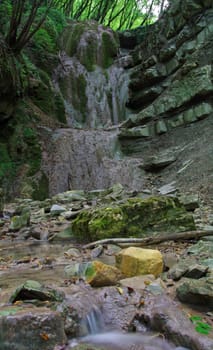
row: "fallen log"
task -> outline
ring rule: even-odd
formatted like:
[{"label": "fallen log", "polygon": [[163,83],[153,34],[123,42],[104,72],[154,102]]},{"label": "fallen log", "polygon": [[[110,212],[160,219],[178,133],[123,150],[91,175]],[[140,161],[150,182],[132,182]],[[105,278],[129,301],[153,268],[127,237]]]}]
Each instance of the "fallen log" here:
[{"label": "fallen log", "polygon": [[213,235],[213,231],[212,230],[202,231],[196,230],[198,231],[189,231],[170,234],[165,234],[165,233],[160,236],[155,236],[143,238],[114,238],[104,239],[92,242],[87,244],[83,246],[84,249],[91,248],[92,248],[98,245],[111,244],[119,245],[126,244],[136,244],[142,246],[144,246],[156,244],[168,241],[173,241],[194,239],[196,240],[200,238],[205,236],[209,236]]}]

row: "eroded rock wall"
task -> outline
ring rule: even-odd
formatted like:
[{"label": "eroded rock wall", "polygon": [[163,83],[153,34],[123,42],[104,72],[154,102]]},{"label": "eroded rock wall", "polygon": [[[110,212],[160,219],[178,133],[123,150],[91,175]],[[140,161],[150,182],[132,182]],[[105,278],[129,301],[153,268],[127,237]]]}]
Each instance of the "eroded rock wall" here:
[{"label": "eroded rock wall", "polygon": [[[116,33],[95,23],[75,23],[68,26],[62,37],[61,61],[55,75],[55,86],[61,90],[65,101],[69,127],[76,127],[80,129],[59,130],[50,137],[50,145],[47,158],[47,162],[43,161],[43,169],[50,181],[50,194],[71,189],[88,189],[109,187],[118,182],[130,189],[147,189],[154,194],[163,186],[169,184],[181,191],[198,192],[202,198],[211,200],[213,193],[211,187],[213,168],[212,146],[213,142],[213,103],[213,60],[213,1],[176,0],[171,2],[167,10],[157,22],[145,29],[139,28],[131,33],[131,43],[127,33],[120,33],[121,48],[118,50]],[[119,146],[119,152],[112,150],[114,144]],[[110,130],[109,126],[114,125],[118,126]]]},{"label": "eroded rock wall", "polygon": [[149,176],[152,176],[152,183],[156,186],[175,181],[180,189],[190,191],[197,191],[204,195],[212,193],[211,186],[211,178],[213,171],[212,146],[213,86],[213,5],[211,1],[184,1],[180,0],[171,2],[168,9],[156,24],[151,26],[140,45],[136,46],[131,54],[132,60],[129,66],[130,73],[129,98],[127,105],[131,112],[130,118],[121,127],[119,136],[123,152],[127,155],[133,157],[140,157]]},{"label": "eroded rock wall", "polygon": [[52,134],[47,130],[43,130],[43,135],[46,150],[43,155],[43,161],[42,168],[49,180],[49,190],[51,195],[68,190],[79,189],[90,190],[107,188],[117,183],[121,183],[125,188],[132,189],[142,188],[143,184],[143,172],[140,168],[140,160],[132,158],[123,158],[117,138],[117,130],[112,131],[94,130],[68,129],[58,129]]},{"label": "eroded rock wall", "polygon": [[[129,96],[128,107],[134,111],[131,116],[128,125],[130,127],[138,127],[127,131],[127,136],[140,136],[144,138],[163,134],[174,128],[192,123],[200,120],[210,115],[213,111],[212,104],[213,84],[212,80],[213,30],[213,7],[210,2],[200,1],[174,1],[170,8],[151,30],[142,44],[137,47],[132,54],[134,67],[131,69],[129,89]],[[121,137],[125,136],[124,129]]]}]

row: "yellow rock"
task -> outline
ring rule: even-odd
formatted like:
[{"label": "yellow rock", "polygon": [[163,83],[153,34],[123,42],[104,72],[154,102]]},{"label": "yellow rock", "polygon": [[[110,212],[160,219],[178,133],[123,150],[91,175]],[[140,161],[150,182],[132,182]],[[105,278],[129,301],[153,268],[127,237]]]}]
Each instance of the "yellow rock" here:
[{"label": "yellow rock", "polygon": [[113,266],[108,265],[103,263],[99,261],[93,261],[92,263],[91,261],[91,266],[87,269],[86,274],[86,280],[91,286],[96,287],[100,287],[112,285],[115,285],[123,276],[120,270]]},{"label": "yellow rock", "polygon": [[152,274],[156,277],[163,271],[163,259],[162,255],[159,250],[146,249],[134,247],[129,247],[119,252],[116,256],[116,267],[118,267],[125,276],[130,277],[141,275]]}]

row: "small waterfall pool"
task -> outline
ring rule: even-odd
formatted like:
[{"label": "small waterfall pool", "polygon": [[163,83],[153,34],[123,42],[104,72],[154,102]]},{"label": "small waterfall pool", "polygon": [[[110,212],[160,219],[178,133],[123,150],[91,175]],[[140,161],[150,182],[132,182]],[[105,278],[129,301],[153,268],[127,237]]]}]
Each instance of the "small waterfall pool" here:
[{"label": "small waterfall pool", "polygon": [[102,347],[100,349],[117,350],[191,350],[184,347],[176,346],[170,343],[165,339],[164,339],[162,334],[158,334],[153,332],[147,332],[144,327],[142,332],[134,332],[129,333],[111,329],[105,326],[103,316],[101,311],[96,305],[82,322],[82,330],[83,336],[76,340],[71,340],[69,345],[71,350],[77,345],[83,343]]}]

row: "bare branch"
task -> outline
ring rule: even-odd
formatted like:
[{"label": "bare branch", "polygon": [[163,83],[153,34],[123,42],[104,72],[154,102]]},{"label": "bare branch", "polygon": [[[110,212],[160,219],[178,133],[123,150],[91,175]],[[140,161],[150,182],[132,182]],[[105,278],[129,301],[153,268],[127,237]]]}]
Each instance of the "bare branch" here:
[{"label": "bare branch", "polygon": [[84,249],[91,248],[101,244],[103,245],[106,244],[116,244],[114,245],[129,244],[133,245],[136,244],[142,246],[152,245],[160,243],[167,241],[176,241],[180,240],[184,241],[186,240],[193,239],[197,240],[202,237],[207,236],[211,236],[213,235],[213,231],[207,230],[209,231],[191,231],[175,233],[171,234],[165,233],[161,233],[161,235],[159,236],[155,236],[143,238],[112,238],[100,240],[90,243],[87,244],[83,246]]}]

